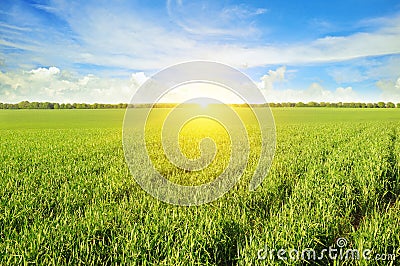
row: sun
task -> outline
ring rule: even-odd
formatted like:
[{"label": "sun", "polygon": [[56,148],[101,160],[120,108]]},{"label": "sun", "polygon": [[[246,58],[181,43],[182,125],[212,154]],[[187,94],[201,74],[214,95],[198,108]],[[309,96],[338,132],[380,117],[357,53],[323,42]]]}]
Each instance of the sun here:
[{"label": "sun", "polygon": [[193,103],[197,105],[202,108],[208,108],[212,104],[217,102],[226,104],[235,103],[243,103],[243,100],[237,95],[228,89],[216,84],[199,82],[194,82],[181,85],[174,88],[166,94],[161,98],[160,97],[159,102],[174,103],[182,103],[186,102]]},{"label": "sun", "polygon": [[207,98],[197,98],[199,99],[195,99],[194,102],[198,104],[201,108],[205,108],[209,107],[209,106],[212,102],[212,100]]}]

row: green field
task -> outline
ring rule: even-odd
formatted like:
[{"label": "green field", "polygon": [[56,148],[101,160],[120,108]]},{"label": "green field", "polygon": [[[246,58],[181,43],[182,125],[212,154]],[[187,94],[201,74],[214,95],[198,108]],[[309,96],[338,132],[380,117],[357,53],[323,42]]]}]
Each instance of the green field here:
[{"label": "green field", "polygon": [[[273,108],[277,137],[277,148],[271,170],[261,186],[254,193],[247,190],[255,158],[251,153],[249,164],[243,177],[237,186],[218,200],[202,206],[180,207],[167,204],[154,199],[139,187],[131,175],[125,162],[122,139],[123,110],[0,110],[0,264],[79,265],[125,264],[140,265],[245,265],[305,264],[302,260],[280,260],[276,255],[278,249],[315,249],[317,253],[330,246],[341,236],[347,239],[346,249],[371,250],[371,260],[331,260],[325,253],[322,259],[308,260],[308,263],[320,265],[398,265],[398,260],[374,260],[381,254],[400,254],[400,109]],[[155,154],[149,154],[160,170],[175,182],[198,184],[216,176],[228,158],[223,146],[225,135],[216,142],[222,150],[216,158],[217,162],[204,172],[191,174],[173,170],[164,157],[158,156],[161,148],[156,141],[157,137],[150,134],[149,144]],[[261,261],[257,257],[258,250],[275,250],[274,256]],[[189,132],[185,135],[196,145],[200,135]],[[155,111],[155,118],[166,115],[167,109],[159,109]],[[189,156],[198,156],[191,147],[184,147]],[[252,151],[257,150],[257,140],[251,143]],[[154,135],[158,124],[154,119]]]}]

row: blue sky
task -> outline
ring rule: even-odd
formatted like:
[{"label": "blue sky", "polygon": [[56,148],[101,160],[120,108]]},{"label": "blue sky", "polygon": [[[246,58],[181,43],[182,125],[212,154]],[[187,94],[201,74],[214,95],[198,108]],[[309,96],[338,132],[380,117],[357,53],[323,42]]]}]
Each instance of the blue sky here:
[{"label": "blue sky", "polygon": [[70,102],[128,102],[136,88],[148,77],[167,66],[190,60],[210,60],[232,65],[250,76],[263,92],[268,101],[361,101],[368,102],[387,101],[400,102],[400,2],[391,0],[323,1],[189,1],[181,0],[159,1],[33,1],[2,1],[0,7],[0,102],[17,102],[23,100]]}]

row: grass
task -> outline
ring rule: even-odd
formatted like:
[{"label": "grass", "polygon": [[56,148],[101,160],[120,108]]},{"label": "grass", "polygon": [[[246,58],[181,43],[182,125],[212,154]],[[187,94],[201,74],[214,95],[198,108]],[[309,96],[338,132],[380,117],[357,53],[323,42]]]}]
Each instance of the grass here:
[{"label": "grass", "polygon": [[[274,108],[277,136],[277,149],[271,170],[261,186],[254,193],[246,190],[256,158],[252,154],[244,176],[236,187],[217,201],[201,206],[181,207],[163,203],[151,197],[138,186],[130,174],[123,155],[121,132],[124,110],[0,110],[0,264],[79,265],[119,264],[160,265],[245,265],[305,264],[306,261],[279,260],[276,255],[263,261],[257,259],[257,251],[265,247],[269,250],[312,248],[319,251],[335,243],[337,238],[344,237],[349,241],[347,247],[362,250],[367,248],[372,250],[372,254],[400,254],[400,176],[400,109],[384,109]],[[208,172],[193,174],[188,178],[185,172],[167,171],[168,178],[177,182],[196,184],[218,173],[217,165],[212,165]],[[307,261],[312,264],[323,265],[331,264],[396,265],[397,261],[353,260],[332,261],[326,256],[321,260]],[[160,147],[155,140],[152,145],[153,157],[159,170],[170,169],[165,158],[157,155]],[[184,135],[193,144],[197,142],[199,136],[188,130]],[[225,151],[215,157],[222,166],[227,159]],[[189,145],[186,151],[189,156],[200,156]],[[166,109],[158,109],[155,118],[165,115]],[[217,145],[225,140],[215,131]],[[257,148],[256,141],[251,143],[253,150]],[[159,125],[158,120],[153,120],[154,126]]]}]

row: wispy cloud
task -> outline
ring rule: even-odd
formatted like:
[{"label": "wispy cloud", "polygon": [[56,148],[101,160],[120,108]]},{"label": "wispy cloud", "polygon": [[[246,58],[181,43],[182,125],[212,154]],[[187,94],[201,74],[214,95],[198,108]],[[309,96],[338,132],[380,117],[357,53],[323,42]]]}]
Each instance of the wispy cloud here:
[{"label": "wispy cloud", "polygon": [[[199,35],[203,38],[212,37],[218,37],[219,40],[224,39],[239,39],[252,37],[253,38],[260,33],[260,32],[254,24],[253,18],[267,12],[267,8],[250,8],[244,4],[225,6],[221,5],[218,1],[203,1],[199,2],[193,1],[188,1],[184,3],[183,1],[167,0],[166,7],[170,20],[188,33],[195,35]],[[192,36],[195,38],[199,36]]]},{"label": "wispy cloud", "polygon": [[330,70],[329,73],[334,79],[336,83],[340,84],[345,83],[349,83],[360,82],[368,79],[368,77],[364,75],[363,74],[357,67],[349,66],[343,66],[345,67],[335,68]]},{"label": "wispy cloud", "polygon": [[0,30],[6,29],[13,30],[14,30],[13,33],[16,29],[16,31],[31,31],[31,29],[27,27],[21,27],[13,25],[8,24],[3,22],[0,22]]},{"label": "wispy cloud", "polygon": [[57,12],[56,8],[54,7],[52,7],[48,5],[43,4],[39,4],[35,3],[36,4],[31,4],[32,6],[36,8],[50,13],[54,13]]},{"label": "wispy cloud", "polygon": [[[200,39],[192,34],[178,30],[167,23],[168,19],[151,21],[143,19],[138,13],[132,14],[132,10],[125,11],[111,6],[105,8],[61,1],[57,1],[51,4],[46,10],[50,12],[66,23],[66,27],[72,32],[65,34],[50,28],[46,40],[42,35],[40,43],[28,36],[20,40],[9,41],[2,39],[0,45],[4,47],[13,47],[34,52],[23,56],[30,56],[33,61],[43,65],[49,65],[49,59],[65,61],[71,64],[77,63],[120,67],[131,69],[154,70],[182,61],[199,59],[219,61],[238,67],[252,67],[269,65],[292,64],[302,64],[341,61],[356,58],[400,53],[400,16],[390,18],[381,23],[379,28],[371,32],[360,32],[342,36],[327,36],[319,39],[288,44],[277,43],[263,45],[261,40],[256,44],[240,39],[236,42],[229,42],[223,43],[207,38]],[[220,10],[215,21],[212,14],[205,12],[192,22],[197,24],[193,27],[187,26],[203,34],[212,33],[218,35],[231,34],[246,34],[255,35],[258,29],[251,23],[246,26],[231,23],[233,15],[240,16],[248,16],[262,12],[256,9],[251,11],[233,6],[229,11]],[[15,55],[11,56],[5,55],[7,61],[12,61]],[[225,19],[226,23],[219,26],[218,22]],[[221,16],[221,11],[227,18]],[[174,2],[178,7],[179,3]]]}]

